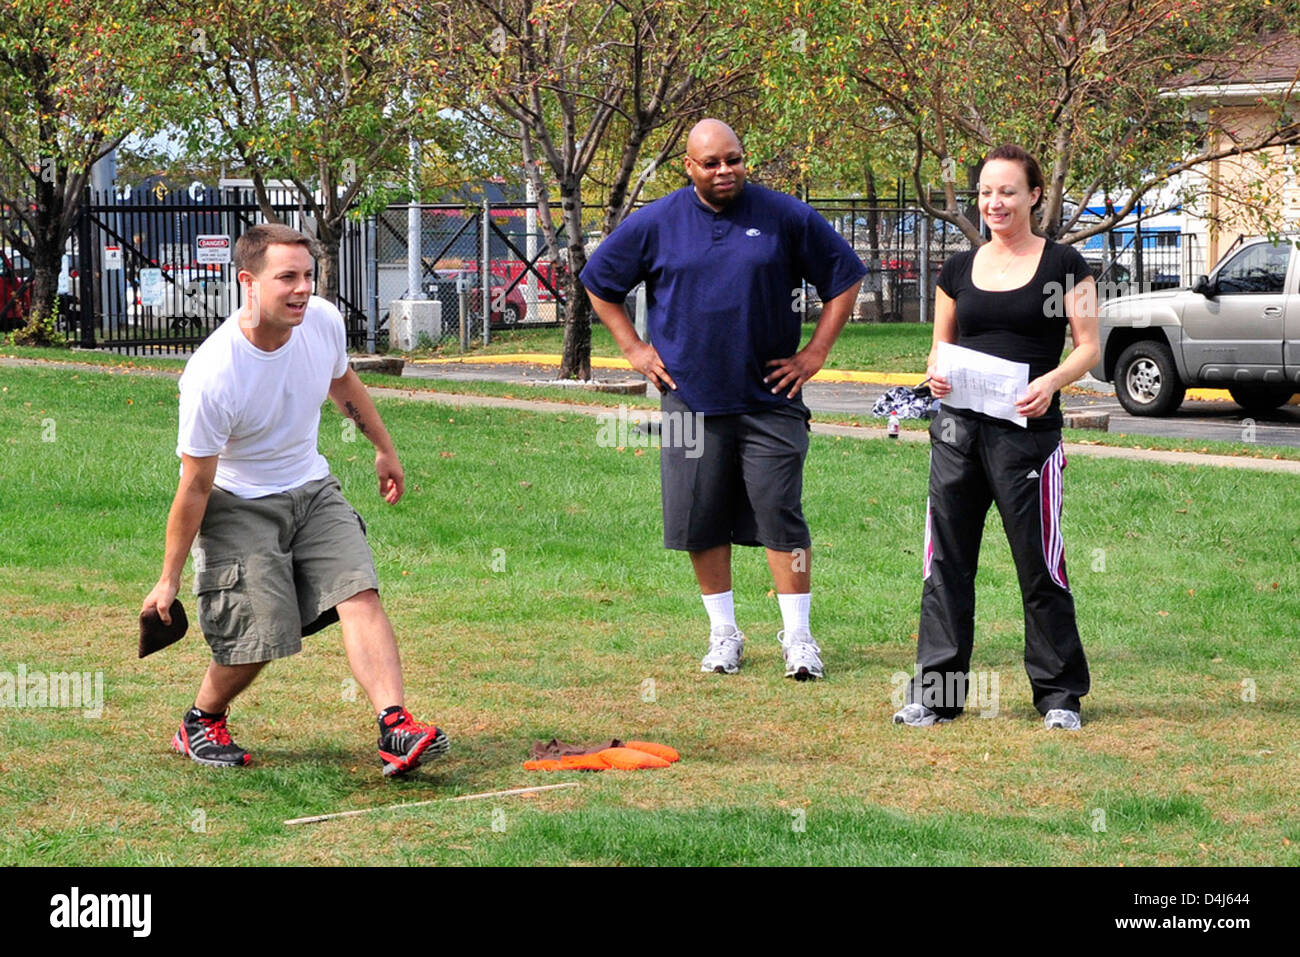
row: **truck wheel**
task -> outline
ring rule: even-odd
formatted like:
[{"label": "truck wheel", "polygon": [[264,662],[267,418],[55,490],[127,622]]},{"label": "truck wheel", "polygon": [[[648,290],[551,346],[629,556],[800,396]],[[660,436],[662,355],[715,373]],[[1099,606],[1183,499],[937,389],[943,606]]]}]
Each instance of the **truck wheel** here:
[{"label": "truck wheel", "polygon": [[1260,383],[1240,383],[1228,387],[1232,399],[1248,413],[1253,415],[1271,412],[1290,400],[1295,391],[1291,386]]},{"label": "truck wheel", "polygon": [[1115,368],[1114,380],[1117,398],[1125,410],[1136,416],[1163,416],[1172,413],[1182,403],[1186,389],[1179,377],[1172,353],[1167,345],[1157,341],[1145,340],[1131,344],[1121,354]]}]

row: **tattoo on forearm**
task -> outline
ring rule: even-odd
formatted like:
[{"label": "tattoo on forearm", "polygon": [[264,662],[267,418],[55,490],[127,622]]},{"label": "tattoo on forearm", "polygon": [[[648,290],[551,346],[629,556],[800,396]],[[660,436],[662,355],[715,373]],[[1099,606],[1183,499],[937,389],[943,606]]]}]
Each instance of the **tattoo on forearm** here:
[{"label": "tattoo on forearm", "polygon": [[368,429],[362,418],[361,411],[350,400],[345,402],[345,407],[348,415],[356,424],[363,435],[369,435]]}]

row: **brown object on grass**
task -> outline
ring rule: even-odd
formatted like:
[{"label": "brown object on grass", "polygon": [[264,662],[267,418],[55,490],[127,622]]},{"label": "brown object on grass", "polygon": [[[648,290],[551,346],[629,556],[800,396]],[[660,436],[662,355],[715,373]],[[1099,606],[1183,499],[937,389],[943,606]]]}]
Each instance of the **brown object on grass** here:
[{"label": "brown object on grass", "polygon": [[179,599],[175,599],[168,611],[172,620],[170,625],[164,623],[155,608],[151,608],[141,613],[139,620],[139,638],[138,657],[143,658],[178,641],[185,635],[188,628],[188,620],[184,609]]},{"label": "brown object on grass", "polygon": [[534,760],[559,760],[566,756],[592,754],[611,747],[623,747],[623,742],[617,739],[612,739],[593,745],[587,745],[562,742],[557,739],[553,738],[548,742],[538,741],[533,744],[529,756]]}]

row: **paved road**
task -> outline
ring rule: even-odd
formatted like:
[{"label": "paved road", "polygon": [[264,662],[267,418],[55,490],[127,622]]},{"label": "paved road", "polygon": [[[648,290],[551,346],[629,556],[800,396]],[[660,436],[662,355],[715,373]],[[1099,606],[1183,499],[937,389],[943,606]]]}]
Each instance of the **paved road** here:
[{"label": "paved road", "polygon": [[1096,396],[1090,408],[1110,413],[1109,432],[1200,439],[1212,439],[1230,442],[1293,447],[1300,447],[1300,406],[1289,405],[1263,416],[1249,418],[1240,407],[1230,401],[1185,401],[1176,414],[1166,417],[1135,417],[1126,413],[1112,395]]},{"label": "paved road", "polygon": [[[1066,409],[1107,412],[1110,416],[1109,432],[1118,433],[1300,447],[1300,406],[1287,406],[1264,417],[1247,419],[1240,407],[1230,401],[1186,401],[1174,416],[1159,418],[1130,416],[1118,403],[1109,384],[1086,378],[1081,384],[1091,391],[1065,395]],[[465,381],[494,381],[541,385],[553,379],[555,368],[546,366],[470,364],[406,365],[405,376]],[[848,383],[813,383],[805,387],[805,400],[815,413],[847,416],[868,416],[875,401],[888,386]],[[613,372],[605,374],[612,379],[636,378],[631,373]],[[648,394],[657,394],[651,386]]]}]

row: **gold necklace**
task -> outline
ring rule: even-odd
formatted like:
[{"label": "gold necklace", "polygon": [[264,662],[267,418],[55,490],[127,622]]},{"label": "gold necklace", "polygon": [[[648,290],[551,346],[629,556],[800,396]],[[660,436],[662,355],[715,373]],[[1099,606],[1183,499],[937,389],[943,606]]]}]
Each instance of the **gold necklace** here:
[{"label": "gold necklace", "polygon": [[1020,252],[1012,251],[1011,255],[1007,260],[1005,264],[997,275],[997,279],[1001,279],[1006,274],[1009,269],[1011,264],[1015,262],[1020,256]]}]

